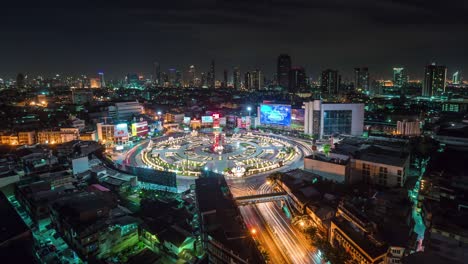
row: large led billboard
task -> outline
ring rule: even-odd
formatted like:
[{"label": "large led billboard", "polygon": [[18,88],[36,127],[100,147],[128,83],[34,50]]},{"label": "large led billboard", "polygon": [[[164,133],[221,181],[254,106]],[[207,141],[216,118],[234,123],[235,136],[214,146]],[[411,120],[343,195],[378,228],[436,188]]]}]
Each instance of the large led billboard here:
[{"label": "large led billboard", "polygon": [[138,136],[142,137],[147,135],[148,133],[148,126],[147,121],[144,121],[140,122],[132,123],[131,129],[132,131],[132,136]]},{"label": "large led billboard", "polygon": [[202,119],[202,123],[213,123],[213,116],[202,116],[201,121]]},{"label": "large led billboard", "polygon": [[260,123],[264,125],[273,125],[290,126],[291,122],[291,105],[271,104],[260,104]]},{"label": "large led billboard", "polygon": [[115,127],[114,133],[114,137],[127,137],[129,136],[128,127],[126,123],[120,123],[122,124],[117,124]]}]

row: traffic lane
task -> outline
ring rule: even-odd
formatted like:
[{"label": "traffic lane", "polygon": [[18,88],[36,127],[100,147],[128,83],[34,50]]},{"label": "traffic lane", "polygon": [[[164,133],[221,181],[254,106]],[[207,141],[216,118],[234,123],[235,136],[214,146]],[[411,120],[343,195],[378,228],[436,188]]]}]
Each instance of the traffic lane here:
[{"label": "traffic lane", "polygon": [[255,234],[251,233],[254,237],[260,244],[268,253],[271,263],[292,263],[287,257],[282,250],[278,247],[277,242],[268,229],[258,212],[255,205],[250,205],[246,206],[239,207],[241,213],[248,228],[251,231],[255,229]]}]

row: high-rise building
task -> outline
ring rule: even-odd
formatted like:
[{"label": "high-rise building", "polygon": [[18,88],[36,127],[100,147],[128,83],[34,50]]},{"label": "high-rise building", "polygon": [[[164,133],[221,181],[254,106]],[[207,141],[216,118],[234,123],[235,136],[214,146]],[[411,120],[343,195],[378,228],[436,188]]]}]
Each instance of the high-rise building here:
[{"label": "high-rise building", "polygon": [[322,72],[321,77],[321,86],[322,94],[325,95],[334,95],[338,94],[341,80],[341,78],[339,75],[337,70],[327,69]]},{"label": "high-rise building", "polygon": [[290,81],[291,62],[291,58],[289,55],[285,54],[281,54],[278,58],[277,65],[277,79],[278,85],[284,88],[285,89],[289,89],[290,87],[289,83]]},{"label": "high-rise building", "polygon": [[223,86],[225,89],[228,85],[228,71],[226,68],[223,73]]},{"label": "high-rise building", "polygon": [[246,90],[250,90],[252,87],[253,86],[252,81],[251,73],[250,72],[246,72],[244,75],[244,87]]},{"label": "high-rise building", "polygon": [[452,83],[456,85],[461,84],[462,80],[461,79],[461,75],[460,71],[456,71],[452,76]]},{"label": "high-rise building", "polygon": [[261,70],[257,69],[252,72],[252,78],[253,90],[259,90],[263,88],[264,82],[264,77]]},{"label": "high-rise building", "polygon": [[182,74],[181,72],[177,70],[175,74],[175,86],[177,87],[181,87],[182,85]]},{"label": "high-rise building", "polygon": [[207,77],[206,73],[202,72],[201,75],[201,87],[206,87],[207,85]]},{"label": "high-rise building", "polygon": [[99,72],[98,74],[99,76],[100,84],[100,88],[105,88],[106,86],[104,75],[104,73],[103,72]]},{"label": "high-rise building", "polygon": [[215,62],[216,61],[212,60],[210,70],[208,74],[208,85],[210,88],[214,88],[215,86],[216,75],[215,74]]},{"label": "high-rise building", "polygon": [[244,86],[246,90],[258,90],[262,88],[263,87],[264,79],[262,72],[258,69],[255,70],[251,72],[246,72],[244,76],[245,76],[245,79]]},{"label": "high-rise building", "polygon": [[195,78],[196,70],[194,65],[191,65],[187,73],[187,77],[185,83],[186,86],[193,87],[195,83]]},{"label": "high-rise building", "polygon": [[241,87],[241,76],[240,69],[238,67],[234,67],[233,72],[233,85],[234,89],[239,90]]},{"label": "high-rise building", "polygon": [[447,70],[446,66],[435,65],[437,63],[432,63],[431,65],[427,65],[425,69],[424,81],[423,86],[422,92],[422,96],[428,97],[435,96],[439,96],[445,91],[446,83],[446,78]]},{"label": "high-rise building", "polygon": [[408,83],[408,76],[405,68],[400,67],[398,68],[393,68],[393,82],[394,86],[400,88],[404,86]]},{"label": "high-rise building", "polygon": [[289,81],[289,92],[291,93],[295,93],[300,90],[306,88],[306,78],[305,71],[303,67],[292,67],[290,71],[289,76],[290,80]]},{"label": "high-rise building", "polygon": [[367,67],[362,67],[360,68],[356,68],[354,69],[355,73],[354,82],[355,90],[360,91],[364,91],[368,92],[370,87],[369,82],[369,72]]},{"label": "high-rise building", "polygon": [[160,66],[159,62],[154,62],[153,69],[153,83],[155,83],[157,85],[162,85],[161,75]]},{"label": "high-rise building", "polygon": [[25,87],[25,78],[24,74],[20,73],[19,72],[16,78],[16,87],[19,89],[21,89]]}]

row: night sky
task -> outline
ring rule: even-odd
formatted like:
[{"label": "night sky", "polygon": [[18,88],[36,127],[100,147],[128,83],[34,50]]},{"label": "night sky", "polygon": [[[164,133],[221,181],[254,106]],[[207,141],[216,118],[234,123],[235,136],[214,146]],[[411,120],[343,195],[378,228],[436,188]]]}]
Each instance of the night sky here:
[{"label": "night sky", "polygon": [[366,66],[370,67],[371,78],[390,78],[392,66],[406,66],[411,78],[420,78],[423,74],[425,64],[435,61],[448,66],[449,75],[459,68],[468,79],[468,1],[458,0],[431,1],[407,0],[344,0],[310,1],[282,0],[274,1],[236,0],[180,0],[154,1],[99,1],[99,5],[91,1],[64,1],[30,4],[2,4],[0,19],[0,77],[13,77],[19,72],[49,75],[54,73],[69,74],[93,74],[103,70],[108,77],[121,77],[128,72],[151,73],[153,61],[160,61],[162,70],[169,68],[187,69],[193,63],[199,71],[206,71],[212,58],[216,60],[217,78],[221,78],[223,69],[228,68],[231,74],[232,66],[239,66],[242,72],[259,67],[271,76],[275,70],[277,56],[281,53],[290,53],[294,65],[304,66],[308,74],[316,78],[320,70],[331,67],[340,70],[346,78],[351,76],[353,67]]}]

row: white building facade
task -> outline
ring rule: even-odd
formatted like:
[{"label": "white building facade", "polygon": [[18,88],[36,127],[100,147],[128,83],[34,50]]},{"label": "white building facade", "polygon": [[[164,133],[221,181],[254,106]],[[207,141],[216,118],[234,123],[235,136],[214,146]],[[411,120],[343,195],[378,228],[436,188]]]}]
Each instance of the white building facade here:
[{"label": "white building facade", "polygon": [[364,104],[342,103],[324,103],[320,100],[313,100],[315,101],[304,102],[303,108],[305,109],[304,124],[304,133],[310,135],[316,135],[320,138],[327,137],[336,134],[343,134],[356,136],[360,136],[363,134],[364,120]]}]

